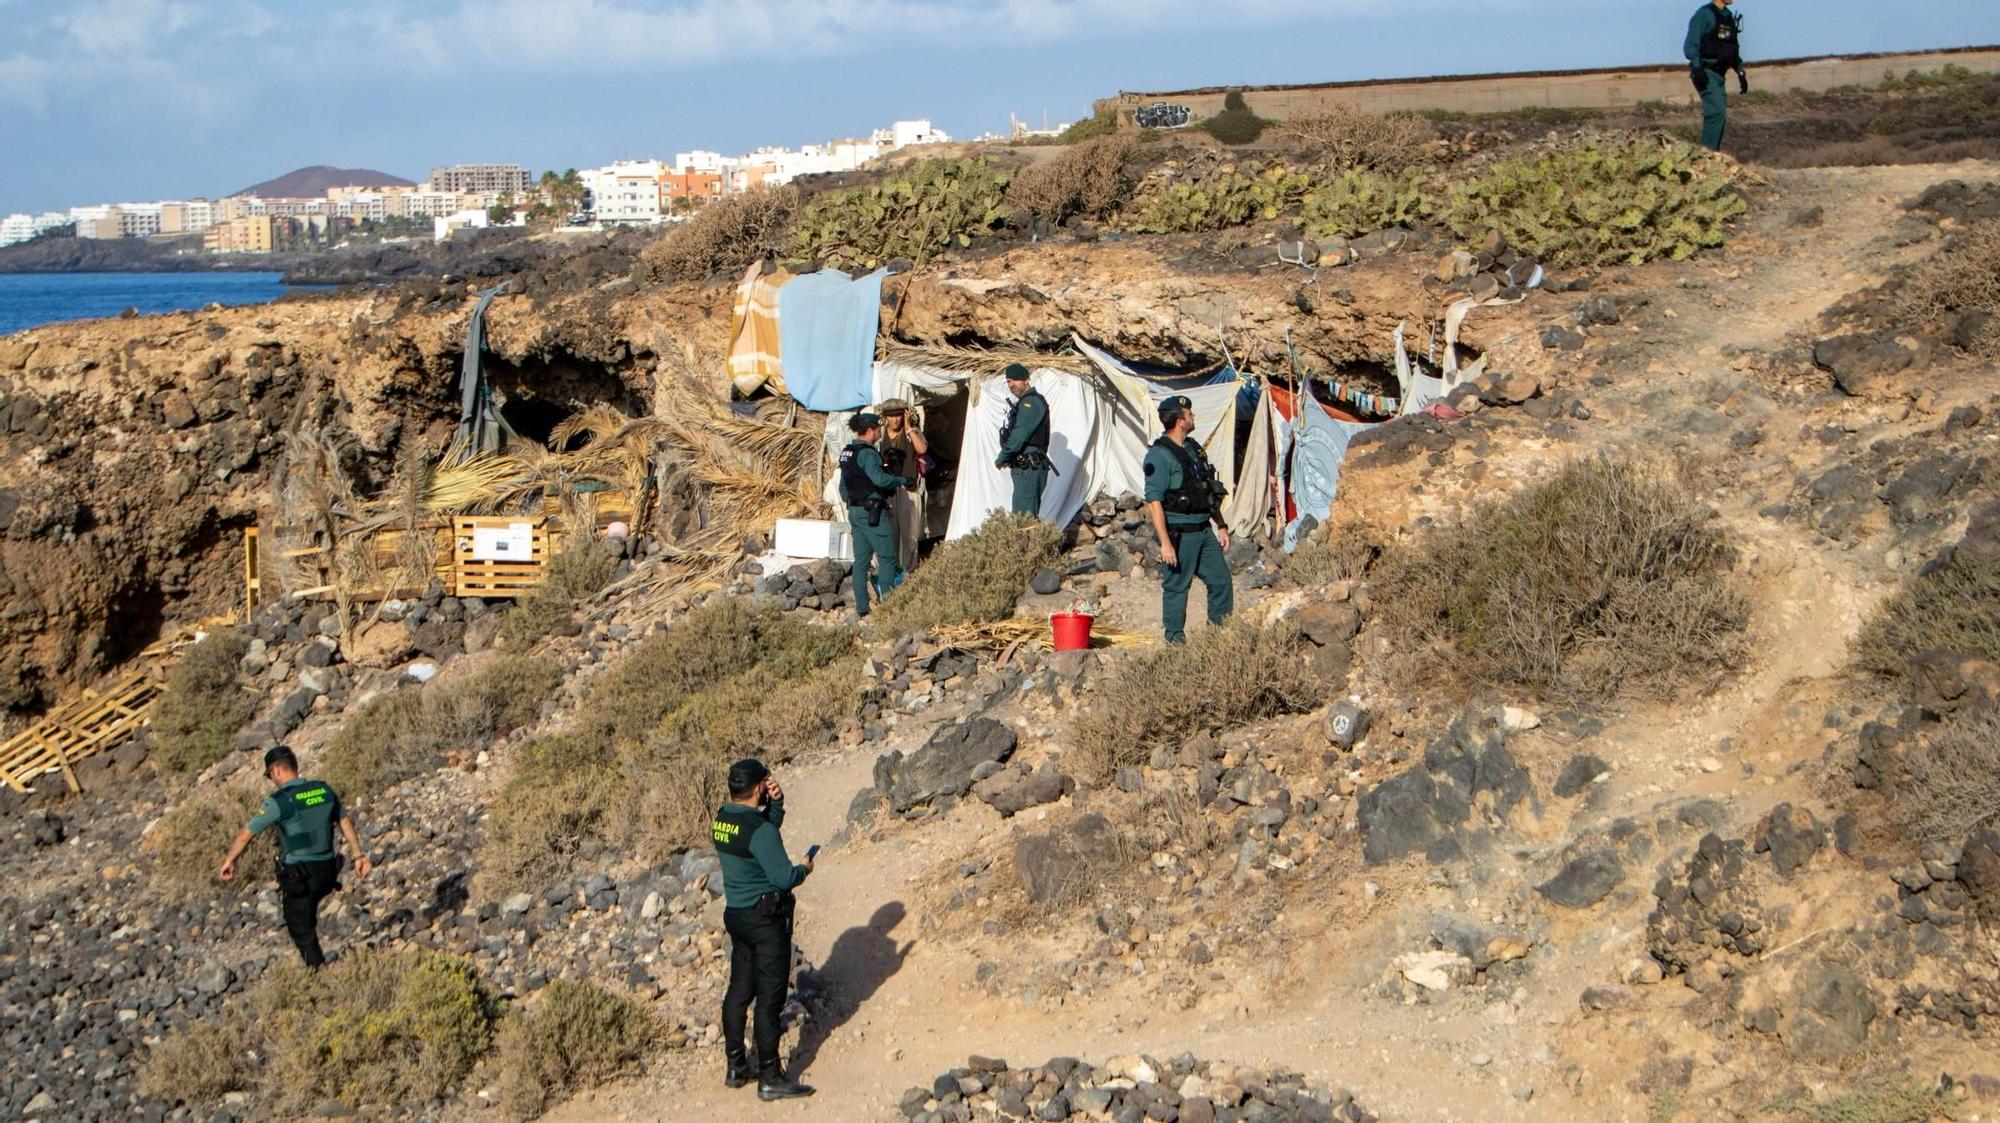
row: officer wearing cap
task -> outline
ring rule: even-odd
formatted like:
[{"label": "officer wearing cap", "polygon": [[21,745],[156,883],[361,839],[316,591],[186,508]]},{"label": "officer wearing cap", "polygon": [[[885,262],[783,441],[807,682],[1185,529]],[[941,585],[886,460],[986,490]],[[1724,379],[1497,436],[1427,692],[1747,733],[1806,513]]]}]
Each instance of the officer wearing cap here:
[{"label": "officer wearing cap", "polygon": [[877,443],[889,474],[915,478],[915,485],[897,489],[890,497],[889,509],[893,520],[896,562],[899,568],[899,579],[915,567],[922,524],[924,460],[928,457],[928,440],[911,419],[909,403],[900,398],[890,398],[879,404],[875,410],[883,419],[883,432]]},{"label": "officer wearing cap", "polygon": [[1047,400],[1031,386],[1029,368],[1019,363],[1010,363],[1003,372],[1011,399],[1007,420],[1000,433],[1001,449],[995,466],[1009,469],[1012,486],[1011,511],[1015,514],[1039,515],[1046,482],[1052,465],[1047,452],[1050,441],[1050,417]]},{"label": "officer wearing cap", "polygon": [[326,962],[317,934],[318,907],[323,898],[339,888],[339,861],[335,840],[336,827],[354,855],[357,877],[366,878],[373,868],[360,845],[356,827],[333,788],[322,781],[300,778],[298,761],[292,750],[280,745],[269,750],[264,757],[264,773],[276,789],[231,844],[217,873],[223,881],[234,879],[237,860],[256,835],[276,825],[280,851],[276,867],[286,929],[308,967],[317,968]]},{"label": "officer wearing cap", "polygon": [[882,420],[874,413],[862,412],[848,421],[853,438],[839,456],[840,493],[846,505],[853,541],[853,587],[856,616],[864,617],[870,612],[869,575],[871,560],[875,563],[874,588],[883,597],[902,580],[897,558],[895,524],[889,501],[897,491],[915,485],[915,477],[889,473],[877,445],[882,433]]},{"label": "officer wearing cap", "polygon": [[722,1027],[727,1068],[725,1083],[730,1089],[744,1086],[753,1074],[744,1046],[745,1023],[754,997],[756,1075],[760,1100],[774,1100],[812,1095],[813,1089],[786,1076],[779,1062],[780,1015],[786,1001],[791,962],[795,900],[792,891],[808,877],[815,863],[810,851],[804,864],[792,864],[780,835],[784,817],[783,790],[761,761],[748,757],[733,764],[726,775],[730,799],[717,812],[711,826],[712,839],[722,867],[725,903],[724,924],[731,941],[730,976],[722,1007]]},{"label": "officer wearing cap", "polygon": [[1146,452],[1142,468],[1147,509],[1161,544],[1163,568],[1162,617],[1166,642],[1174,644],[1184,643],[1187,599],[1194,577],[1200,577],[1206,589],[1208,621],[1218,625],[1233,612],[1233,580],[1224,554],[1231,539],[1220,508],[1227,491],[1192,434],[1195,422],[1192,401],[1182,394],[1165,398],[1158,406],[1164,432]]},{"label": "officer wearing cap", "polygon": [[1708,0],[1693,14],[1684,43],[1684,54],[1689,62],[1691,80],[1700,97],[1703,110],[1702,145],[1712,150],[1720,150],[1725,136],[1727,103],[1726,76],[1732,69],[1737,77],[1740,93],[1748,94],[1749,87],[1740,51],[1741,20],[1731,9],[1734,0]]}]

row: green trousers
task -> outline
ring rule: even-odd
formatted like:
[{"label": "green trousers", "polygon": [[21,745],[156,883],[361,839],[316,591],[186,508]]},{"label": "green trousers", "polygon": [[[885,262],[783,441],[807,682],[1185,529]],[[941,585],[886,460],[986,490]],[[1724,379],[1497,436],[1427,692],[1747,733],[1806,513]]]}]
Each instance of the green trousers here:
[{"label": "green trousers", "polygon": [[1711,150],[1719,151],[1722,146],[1726,130],[1727,88],[1728,74],[1718,71],[1709,71],[1709,78],[1706,88],[1701,94],[1703,117],[1701,144]]},{"label": "green trousers", "polygon": [[1011,513],[1039,516],[1048,473],[1046,469],[1009,468],[1012,485]]},{"label": "green trousers", "polygon": [[853,541],[853,594],[856,614],[864,616],[870,611],[869,572],[871,561],[875,564],[874,587],[878,597],[884,596],[900,582],[901,575],[896,546],[894,516],[889,510],[883,510],[876,525],[870,525],[871,516],[865,508],[850,506],[847,510]]},{"label": "green trousers", "polygon": [[1168,570],[1162,581],[1162,615],[1165,640],[1171,644],[1184,643],[1188,596],[1194,579],[1199,576],[1205,588],[1208,620],[1213,624],[1221,624],[1233,611],[1233,581],[1223,550],[1210,525],[1181,529],[1176,550],[1179,564]]}]

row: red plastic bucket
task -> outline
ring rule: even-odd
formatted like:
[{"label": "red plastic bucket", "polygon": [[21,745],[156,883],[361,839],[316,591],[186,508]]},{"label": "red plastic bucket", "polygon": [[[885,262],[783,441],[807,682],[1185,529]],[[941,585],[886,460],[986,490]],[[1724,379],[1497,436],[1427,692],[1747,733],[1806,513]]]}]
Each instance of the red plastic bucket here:
[{"label": "red plastic bucket", "polygon": [[1083,650],[1088,649],[1091,629],[1094,619],[1093,615],[1071,612],[1051,614],[1051,622],[1053,633],[1053,649],[1058,652]]}]

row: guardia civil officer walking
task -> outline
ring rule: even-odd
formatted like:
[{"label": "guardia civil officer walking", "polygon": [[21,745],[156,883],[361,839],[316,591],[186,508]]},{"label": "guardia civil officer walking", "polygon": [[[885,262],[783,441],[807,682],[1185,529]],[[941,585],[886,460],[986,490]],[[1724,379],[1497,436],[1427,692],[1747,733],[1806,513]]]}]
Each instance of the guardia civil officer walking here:
[{"label": "guardia civil officer walking", "polygon": [[1725,136],[1727,104],[1726,74],[1733,69],[1741,94],[1748,94],[1749,87],[1740,51],[1741,19],[1732,10],[1733,0],[1708,0],[1693,14],[1684,43],[1684,54],[1689,62],[1691,82],[1700,95],[1703,112],[1701,144],[1712,150],[1720,150]]},{"label": "guardia civil officer walking", "polygon": [[1191,399],[1177,394],[1160,402],[1159,415],[1165,432],[1146,452],[1142,467],[1148,513],[1161,544],[1163,566],[1162,619],[1167,643],[1184,643],[1187,600],[1193,580],[1198,576],[1205,586],[1208,621],[1218,625],[1233,612],[1233,581],[1225,555],[1231,538],[1220,508],[1227,491],[1192,433],[1195,420]]},{"label": "guardia civil officer walking", "polygon": [[871,559],[875,566],[874,586],[879,596],[886,596],[901,580],[891,499],[898,490],[915,485],[915,478],[888,473],[877,445],[882,433],[882,422],[876,413],[862,412],[848,421],[854,439],[839,454],[840,491],[847,508],[853,543],[853,587],[856,615],[864,617],[870,612],[869,573]]},{"label": "guardia civil officer walking", "polygon": [[1045,398],[1032,387],[1028,368],[1017,362],[1005,367],[1004,376],[1011,399],[1008,418],[1000,433],[1001,449],[995,466],[1009,469],[1012,486],[1011,512],[1017,514],[1039,515],[1047,478],[1052,467],[1048,454],[1051,433],[1049,407]]},{"label": "guardia civil officer walking", "polygon": [[270,748],[264,756],[264,773],[276,789],[232,842],[217,873],[223,881],[234,879],[237,860],[256,835],[276,825],[280,852],[276,866],[285,927],[307,966],[317,968],[326,962],[317,934],[318,910],[322,899],[339,888],[340,861],[336,848],[336,830],[344,837],[354,857],[356,876],[366,879],[373,865],[363,852],[354,823],[333,788],[322,781],[300,778],[297,756],[286,746]]},{"label": "guardia civil officer walking", "polygon": [[748,1083],[753,1073],[743,1044],[746,1019],[754,997],[755,1017],[756,1078],[760,1100],[777,1100],[811,1095],[815,1090],[786,1076],[779,1061],[780,1017],[788,991],[795,906],[793,890],[811,874],[816,847],[808,853],[804,864],[792,864],[780,835],[784,816],[783,789],[761,761],[748,757],[731,765],[727,777],[729,800],[717,812],[712,823],[712,839],[722,867],[725,899],[724,924],[731,941],[730,976],[722,1007],[722,1026],[727,1068],[725,1086],[736,1089]]}]

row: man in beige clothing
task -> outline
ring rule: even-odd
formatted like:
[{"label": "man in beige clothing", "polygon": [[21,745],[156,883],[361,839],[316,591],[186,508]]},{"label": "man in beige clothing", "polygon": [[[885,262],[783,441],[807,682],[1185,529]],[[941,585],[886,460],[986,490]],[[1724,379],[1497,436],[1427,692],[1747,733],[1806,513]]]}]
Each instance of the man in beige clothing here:
[{"label": "man in beige clothing", "polygon": [[890,508],[894,518],[897,558],[902,573],[906,576],[915,567],[922,528],[925,494],[919,459],[928,454],[928,441],[912,422],[910,404],[899,398],[890,398],[873,410],[883,418],[884,430],[878,446],[889,474],[913,477],[918,482],[912,487],[899,490],[890,498]]}]

